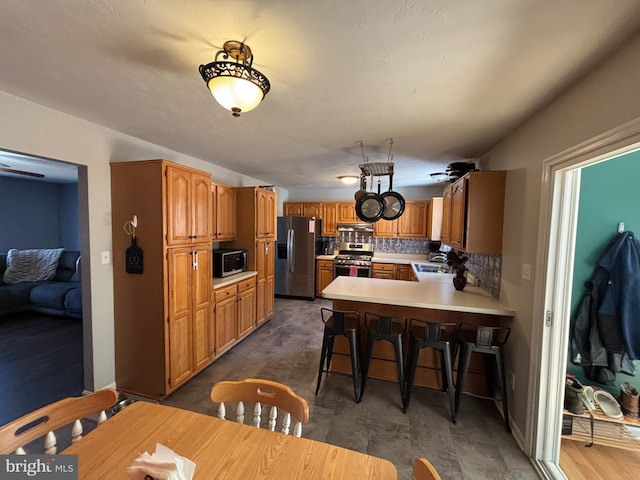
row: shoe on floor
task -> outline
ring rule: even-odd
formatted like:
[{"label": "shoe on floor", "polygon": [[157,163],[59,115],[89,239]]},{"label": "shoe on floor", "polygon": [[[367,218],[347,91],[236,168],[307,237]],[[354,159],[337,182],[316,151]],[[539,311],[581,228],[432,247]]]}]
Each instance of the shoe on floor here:
[{"label": "shoe on floor", "polygon": [[594,398],[596,402],[600,407],[604,414],[611,418],[618,419],[622,418],[623,414],[618,403],[614,397],[608,392],[604,390],[596,390],[594,394]]},{"label": "shoe on floor", "polygon": [[629,382],[624,382],[621,386],[619,401],[623,414],[636,418],[640,417],[640,397],[636,388],[630,385]]},{"label": "shoe on floor", "polygon": [[582,414],[584,411],[582,396],[583,386],[576,378],[568,377],[566,379],[565,389],[564,408],[575,414]]},{"label": "shoe on floor", "polygon": [[585,405],[588,409],[592,411],[596,409],[596,403],[594,397],[594,389],[590,386],[584,386],[582,393],[582,400]]}]

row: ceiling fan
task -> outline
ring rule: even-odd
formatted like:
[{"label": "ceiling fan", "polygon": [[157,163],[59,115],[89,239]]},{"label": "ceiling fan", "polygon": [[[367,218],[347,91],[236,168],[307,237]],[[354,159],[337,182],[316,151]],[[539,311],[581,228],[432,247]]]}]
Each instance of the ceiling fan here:
[{"label": "ceiling fan", "polygon": [[38,178],[43,178],[46,176],[43,174],[30,172],[11,168],[11,166],[3,163],[0,163],[0,172],[10,173],[13,174],[26,176]]},{"label": "ceiling fan", "polygon": [[436,172],[429,174],[432,178],[438,181],[442,181],[445,180],[449,182],[453,182],[465,174],[470,171],[478,171],[474,162],[454,162],[447,165],[447,166],[444,172]]}]

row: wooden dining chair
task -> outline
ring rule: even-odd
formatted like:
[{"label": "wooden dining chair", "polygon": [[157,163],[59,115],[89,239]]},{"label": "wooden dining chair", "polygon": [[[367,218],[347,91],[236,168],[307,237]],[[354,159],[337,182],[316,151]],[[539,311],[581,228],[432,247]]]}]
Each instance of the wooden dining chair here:
[{"label": "wooden dining chair", "polygon": [[441,480],[441,478],[433,466],[429,461],[422,457],[414,458],[413,465],[413,473],[416,480]]},{"label": "wooden dining chair", "polygon": [[71,429],[71,442],[74,443],[82,438],[83,430],[81,419],[98,414],[97,424],[99,425],[108,419],[105,411],[117,402],[118,394],[115,389],[104,389],[89,395],[78,397],[69,397],[45,406],[0,427],[0,454],[26,454],[23,447],[33,441],[44,437],[44,453],[49,454],[55,454],[57,450],[57,439],[54,431],[73,423]]},{"label": "wooden dining chair", "polygon": [[270,406],[268,421],[268,429],[274,432],[278,421],[278,410],[282,411],[280,422],[280,429],[282,433],[289,434],[292,416],[296,421],[292,434],[300,438],[302,431],[302,424],[307,424],[309,417],[309,410],[306,400],[293,392],[287,385],[268,380],[248,378],[240,381],[221,381],[214,384],[211,390],[210,398],[214,402],[219,403],[218,410],[218,418],[226,419],[226,404],[230,402],[237,402],[236,411],[236,421],[244,424],[244,402],[250,402],[255,403],[252,424],[259,429],[261,425],[262,409],[263,405]]}]

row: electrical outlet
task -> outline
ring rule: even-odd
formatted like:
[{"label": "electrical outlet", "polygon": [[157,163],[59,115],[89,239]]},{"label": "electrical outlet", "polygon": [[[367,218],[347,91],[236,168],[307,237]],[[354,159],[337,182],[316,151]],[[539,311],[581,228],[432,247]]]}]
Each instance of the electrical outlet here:
[{"label": "electrical outlet", "polygon": [[515,387],[516,381],[515,373],[513,372],[510,373],[510,378],[511,388],[514,392],[515,391]]},{"label": "electrical outlet", "polygon": [[101,254],[101,263],[104,264],[110,264],[111,262],[111,258],[110,251],[102,251]]},{"label": "electrical outlet", "polygon": [[523,264],[522,267],[522,278],[526,280],[531,280],[531,265],[527,264]]}]

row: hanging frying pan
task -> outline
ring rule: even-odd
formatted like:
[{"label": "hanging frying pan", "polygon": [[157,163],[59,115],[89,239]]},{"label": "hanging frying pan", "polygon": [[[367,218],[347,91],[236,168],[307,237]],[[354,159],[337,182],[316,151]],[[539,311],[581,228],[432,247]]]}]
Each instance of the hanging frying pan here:
[{"label": "hanging frying pan", "polygon": [[355,207],[356,215],[363,221],[369,223],[375,222],[381,218],[384,211],[384,203],[380,194],[377,194],[373,192],[365,192],[357,199]]},{"label": "hanging frying pan", "polygon": [[362,195],[366,193],[367,185],[366,178],[364,174],[361,174],[360,179],[360,188],[359,190],[355,192],[354,196],[355,200],[358,200]]},{"label": "hanging frying pan", "polygon": [[393,220],[400,217],[403,213],[405,208],[405,199],[398,193],[393,191],[393,174],[389,174],[389,191],[382,194],[381,198],[384,204],[384,209],[381,217],[386,220]]}]

